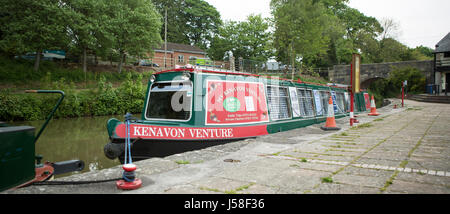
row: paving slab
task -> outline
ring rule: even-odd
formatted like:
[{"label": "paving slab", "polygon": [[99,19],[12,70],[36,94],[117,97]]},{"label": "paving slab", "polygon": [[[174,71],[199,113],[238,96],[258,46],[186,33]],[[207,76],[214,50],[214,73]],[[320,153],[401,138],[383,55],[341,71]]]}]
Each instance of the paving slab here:
[{"label": "paving slab", "polygon": [[450,189],[449,187],[445,187],[438,185],[434,185],[423,183],[414,182],[397,179],[397,180],[392,181],[394,182],[389,186],[385,192],[385,193],[402,194],[450,194]]},{"label": "paving slab", "polygon": [[375,194],[379,193],[379,188],[368,187],[364,186],[356,185],[352,185],[339,183],[334,183],[328,184],[330,183],[326,183],[321,185],[319,185],[321,186],[306,193],[311,194]]}]

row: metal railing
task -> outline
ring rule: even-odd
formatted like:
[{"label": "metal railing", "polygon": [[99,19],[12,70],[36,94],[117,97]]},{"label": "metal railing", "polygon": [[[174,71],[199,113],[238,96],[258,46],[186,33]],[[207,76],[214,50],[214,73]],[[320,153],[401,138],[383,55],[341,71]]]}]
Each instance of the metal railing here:
[{"label": "metal railing", "polygon": [[440,60],[436,60],[436,66],[439,67],[450,66],[450,59],[444,59]]},{"label": "metal railing", "polygon": [[305,75],[328,78],[328,73],[334,68],[330,67],[322,68],[298,67],[292,68],[292,66],[276,62],[264,62],[239,58],[226,61],[217,61],[206,59],[189,59],[167,58],[164,61],[164,57],[154,57],[147,59],[138,61],[143,62],[134,65],[155,67],[159,70],[173,69],[179,66],[184,66],[188,65],[199,66],[214,69],[220,69],[248,73],[266,75],[277,75],[292,78],[290,76]]}]

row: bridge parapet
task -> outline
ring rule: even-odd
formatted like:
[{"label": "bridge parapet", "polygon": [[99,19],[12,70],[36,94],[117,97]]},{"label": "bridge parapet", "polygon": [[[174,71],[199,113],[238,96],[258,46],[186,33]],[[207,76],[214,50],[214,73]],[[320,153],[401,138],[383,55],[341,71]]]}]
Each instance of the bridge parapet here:
[{"label": "bridge parapet", "polygon": [[[364,82],[369,81],[380,78],[388,78],[390,74],[394,67],[400,67],[398,68],[407,67],[413,67],[418,69],[422,71],[425,75],[427,80],[427,84],[432,84],[432,78],[434,66],[432,60],[428,60],[426,61],[414,61],[392,62],[382,63],[366,64],[362,64],[360,68],[361,69],[360,74],[361,80],[361,84],[364,85]],[[350,65],[335,65],[332,70],[329,71],[329,77],[331,82],[350,85]]]}]

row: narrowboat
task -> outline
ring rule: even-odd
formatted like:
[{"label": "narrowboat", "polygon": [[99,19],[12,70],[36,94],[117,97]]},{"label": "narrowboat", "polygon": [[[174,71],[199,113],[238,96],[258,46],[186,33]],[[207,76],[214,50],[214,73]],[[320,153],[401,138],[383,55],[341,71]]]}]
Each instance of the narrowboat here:
[{"label": "narrowboat", "polygon": [[[328,114],[328,102],[331,95],[333,99],[333,107],[336,118],[348,116],[350,105],[348,87],[303,82],[299,80],[295,81],[273,77],[204,67],[195,67],[189,66],[180,68],[158,72],[151,76],[149,81],[142,113],[140,118],[130,119],[129,123],[113,118],[107,121],[107,129],[110,140],[104,147],[105,155],[111,159],[118,158],[123,163],[125,138],[129,138],[132,143],[131,154],[134,161],[155,157],[163,157],[174,154],[240,140],[289,130],[307,126],[325,121]],[[355,112],[366,111],[366,103],[370,104],[363,92],[355,96]]]}]

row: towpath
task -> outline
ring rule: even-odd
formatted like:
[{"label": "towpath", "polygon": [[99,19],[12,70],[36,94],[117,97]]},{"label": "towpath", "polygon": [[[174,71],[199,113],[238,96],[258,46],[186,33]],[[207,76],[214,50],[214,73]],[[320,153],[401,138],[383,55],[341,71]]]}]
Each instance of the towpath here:
[{"label": "towpath", "polygon": [[[378,110],[382,115],[373,118],[362,113],[359,118],[360,124],[350,129],[348,122],[348,117],[336,120],[341,131],[325,132],[320,129],[321,124],[257,138],[176,155],[164,158],[155,158],[135,163],[138,165],[137,176],[143,180],[143,187],[133,191],[125,191],[117,190],[114,182],[95,184],[55,186],[32,186],[3,193],[44,193],[120,193],[131,194],[226,193],[250,193],[261,194],[268,193],[281,194],[290,193],[323,194],[346,193],[364,194],[381,193],[450,193],[450,128],[450,105],[446,104],[423,103],[407,100],[405,108],[393,109],[393,104],[400,104],[396,99],[394,103]],[[120,166],[113,168],[66,177],[59,180],[94,180],[120,177],[122,172]]]}]

